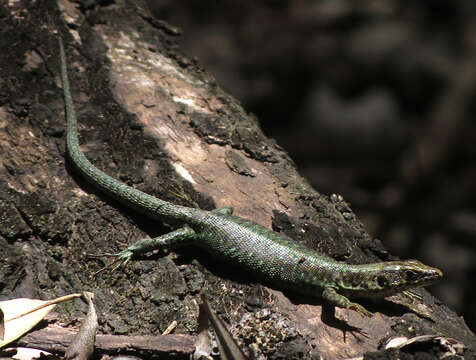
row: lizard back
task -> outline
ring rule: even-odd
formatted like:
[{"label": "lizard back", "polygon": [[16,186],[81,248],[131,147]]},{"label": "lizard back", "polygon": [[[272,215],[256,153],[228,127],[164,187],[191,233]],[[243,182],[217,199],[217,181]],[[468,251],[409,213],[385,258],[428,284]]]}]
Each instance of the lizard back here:
[{"label": "lizard back", "polygon": [[[217,214],[210,212],[203,212],[199,221],[188,224],[198,233],[198,239],[195,244],[211,254],[216,258],[223,261],[228,261],[244,268],[253,270],[257,275],[281,286],[291,287],[301,292],[307,292],[306,287],[323,287],[334,282],[343,264],[328,257],[311,250],[282,234],[273,231],[253,221],[232,215]],[[296,289],[296,285],[302,288]]]}]

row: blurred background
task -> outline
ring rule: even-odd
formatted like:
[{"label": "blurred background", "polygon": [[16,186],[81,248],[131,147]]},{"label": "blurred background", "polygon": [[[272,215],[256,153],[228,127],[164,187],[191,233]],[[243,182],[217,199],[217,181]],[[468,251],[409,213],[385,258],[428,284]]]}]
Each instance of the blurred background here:
[{"label": "blurred background", "polygon": [[476,120],[476,2],[464,0],[397,1],[393,0],[188,0],[149,0],[151,8],[157,17],[183,30],[179,40],[186,55],[199,58],[200,64],[214,75],[222,87],[241,101],[245,109],[257,115],[266,134],[272,137],[290,153],[302,174],[323,194],[341,193],[373,236],[380,238],[392,253],[403,258],[414,258],[443,269],[445,280],[430,290],[465,319],[474,331],[476,327],[476,235]]}]

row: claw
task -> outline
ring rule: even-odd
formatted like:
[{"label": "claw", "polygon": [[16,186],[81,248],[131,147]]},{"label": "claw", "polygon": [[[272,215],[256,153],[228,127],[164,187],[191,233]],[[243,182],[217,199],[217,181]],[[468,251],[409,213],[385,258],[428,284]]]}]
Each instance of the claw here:
[{"label": "claw", "polygon": [[348,309],[350,309],[360,313],[361,314],[367,317],[372,317],[372,313],[367,310],[362,306],[359,304],[355,303],[351,303],[348,307]]}]

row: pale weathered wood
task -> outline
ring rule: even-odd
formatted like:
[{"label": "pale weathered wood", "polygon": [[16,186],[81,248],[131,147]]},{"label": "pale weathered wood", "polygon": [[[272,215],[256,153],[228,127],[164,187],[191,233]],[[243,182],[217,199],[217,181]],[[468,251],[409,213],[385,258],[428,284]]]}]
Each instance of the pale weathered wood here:
[{"label": "pale weathered wood", "polygon": [[[184,335],[151,335],[135,336],[113,335],[98,334],[96,339],[95,348],[95,354],[119,354],[123,353],[154,354],[156,355],[165,354],[172,358],[181,359],[186,359],[194,350],[194,336]],[[36,348],[55,353],[59,353],[63,354],[71,342],[76,333],[70,330],[57,327],[49,327],[47,328],[35,331],[25,336],[18,341],[18,346]]]}]

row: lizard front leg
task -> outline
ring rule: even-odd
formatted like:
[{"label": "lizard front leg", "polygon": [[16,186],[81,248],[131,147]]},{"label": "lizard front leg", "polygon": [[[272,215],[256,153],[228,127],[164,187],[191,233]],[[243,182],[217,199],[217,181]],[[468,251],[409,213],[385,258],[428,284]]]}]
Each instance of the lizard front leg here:
[{"label": "lizard front leg", "polygon": [[330,287],[326,287],[322,294],[322,298],[331,304],[340,307],[353,310],[358,312],[366,316],[370,317],[373,315],[369,311],[359,304],[351,302],[348,298],[338,293],[334,288]]}]

